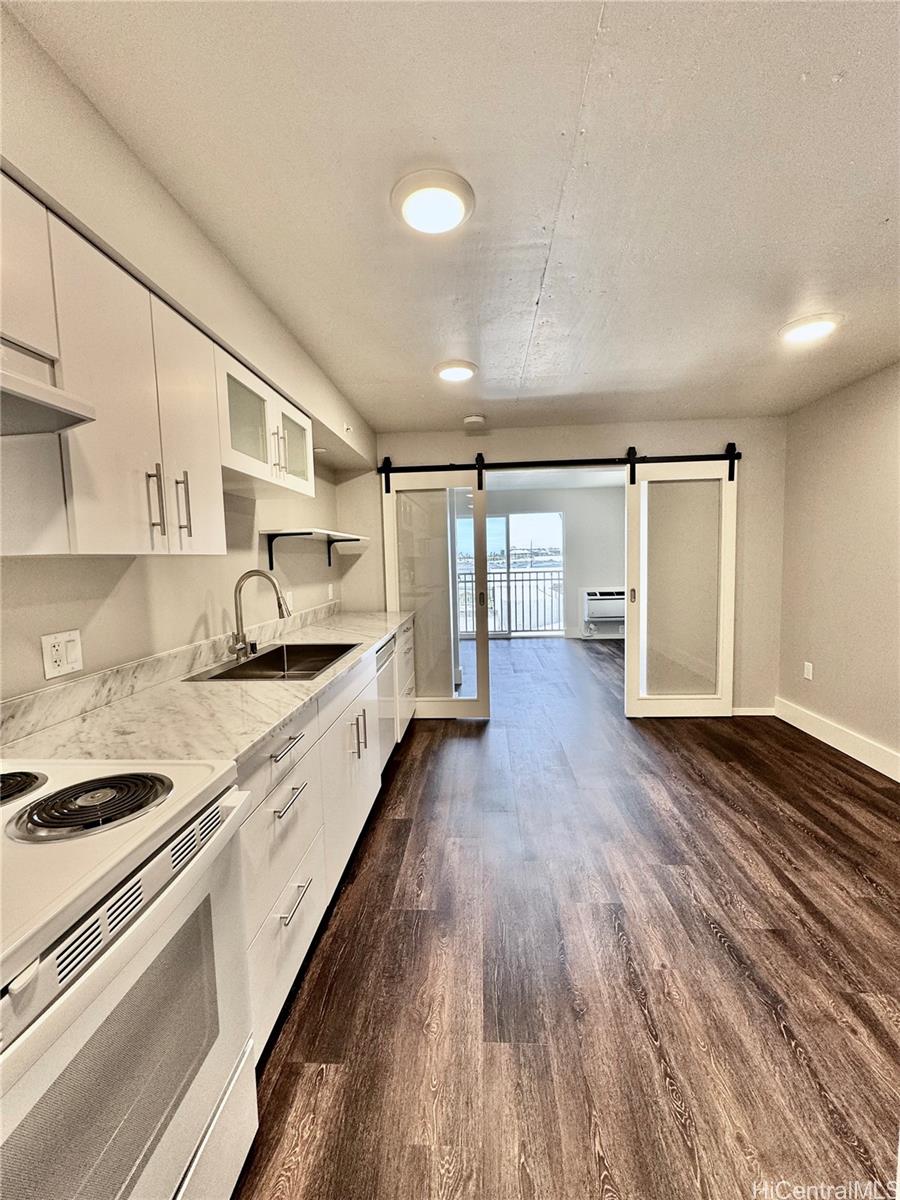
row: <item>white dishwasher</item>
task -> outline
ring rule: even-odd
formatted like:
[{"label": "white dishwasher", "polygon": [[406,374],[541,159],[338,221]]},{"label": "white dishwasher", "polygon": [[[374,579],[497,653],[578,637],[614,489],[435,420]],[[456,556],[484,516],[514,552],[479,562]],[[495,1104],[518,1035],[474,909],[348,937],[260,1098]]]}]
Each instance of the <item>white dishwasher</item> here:
[{"label": "white dishwasher", "polygon": [[396,680],[394,656],[396,638],[392,636],[377,652],[376,659],[377,685],[379,753],[380,769],[383,771],[395,744],[396,722]]}]

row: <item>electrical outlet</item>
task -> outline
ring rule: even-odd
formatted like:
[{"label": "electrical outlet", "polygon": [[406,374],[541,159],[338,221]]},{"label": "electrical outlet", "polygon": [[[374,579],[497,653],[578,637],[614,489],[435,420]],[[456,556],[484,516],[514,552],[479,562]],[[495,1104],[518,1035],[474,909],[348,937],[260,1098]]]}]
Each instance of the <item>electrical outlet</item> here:
[{"label": "electrical outlet", "polygon": [[813,664],[810,662],[804,662],[803,667],[803,676],[805,680],[813,680]]},{"label": "electrical outlet", "polygon": [[41,636],[42,653],[45,679],[51,679],[82,670],[83,666],[80,633],[79,629]]}]

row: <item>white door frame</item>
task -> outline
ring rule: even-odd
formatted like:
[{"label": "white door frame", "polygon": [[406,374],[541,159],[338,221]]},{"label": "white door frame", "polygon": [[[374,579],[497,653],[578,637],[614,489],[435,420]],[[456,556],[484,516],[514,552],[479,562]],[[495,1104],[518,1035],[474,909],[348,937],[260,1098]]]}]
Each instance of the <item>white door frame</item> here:
[{"label": "white door frame", "polygon": [[[476,698],[429,697],[416,693],[416,717],[421,718],[488,718],[490,714],[490,695],[487,597],[486,491],[477,488],[477,474],[474,468],[470,471],[421,471],[390,475],[391,492],[383,494],[383,517],[385,560],[386,594],[388,610],[398,611],[400,606],[398,536],[396,496],[404,491],[429,491],[468,487],[472,488],[475,594]],[[455,576],[454,565],[448,562],[448,587]],[[457,604],[453,595],[451,605]]]},{"label": "white door frame", "polygon": [[[728,480],[729,461],[693,461],[636,464],[636,483],[626,485],[626,580],[625,713],[626,717],[691,716],[731,716],[733,711],[733,671],[736,539],[736,479]],[[646,602],[648,484],[657,481],[691,481],[695,480],[720,480],[718,633],[717,648],[717,692],[706,695],[646,695],[641,680],[642,649],[646,647],[647,621]]]}]

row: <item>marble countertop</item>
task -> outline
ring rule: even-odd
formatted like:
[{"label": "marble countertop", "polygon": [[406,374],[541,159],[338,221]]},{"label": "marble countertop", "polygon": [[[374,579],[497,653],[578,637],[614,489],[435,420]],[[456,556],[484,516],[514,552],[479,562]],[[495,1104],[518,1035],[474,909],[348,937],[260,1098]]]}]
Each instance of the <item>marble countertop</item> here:
[{"label": "marble countertop", "polygon": [[370,613],[339,613],[289,634],[284,640],[292,642],[359,642],[358,647],[311,681],[167,681],[4,745],[3,760],[34,759],[227,759],[239,763],[254,751],[258,744],[307,703],[316,699],[366,655],[386,640],[413,614],[408,612],[378,612]]}]

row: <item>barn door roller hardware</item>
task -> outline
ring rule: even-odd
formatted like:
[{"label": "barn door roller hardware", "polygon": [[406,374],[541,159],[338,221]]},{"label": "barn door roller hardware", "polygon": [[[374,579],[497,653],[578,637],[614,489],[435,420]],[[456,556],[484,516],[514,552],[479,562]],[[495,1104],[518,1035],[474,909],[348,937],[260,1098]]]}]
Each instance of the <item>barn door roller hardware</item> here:
[{"label": "barn door roller hardware", "polygon": [[376,471],[383,477],[385,494],[391,494],[391,475],[407,473],[432,472],[458,472],[475,471],[477,478],[477,490],[484,490],[484,472],[489,471],[558,468],[625,467],[629,469],[629,484],[636,484],[636,468],[639,463],[701,462],[728,461],[728,479],[733,482],[736,477],[736,463],[743,456],[734,442],[728,442],[723,453],[711,454],[667,455],[638,455],[635,447],[629,447],[623,457],[571,459],[557,459],[487,462],[483,453],[478,452],[473,463],[412,465],[396,466],[387,455]]}]

